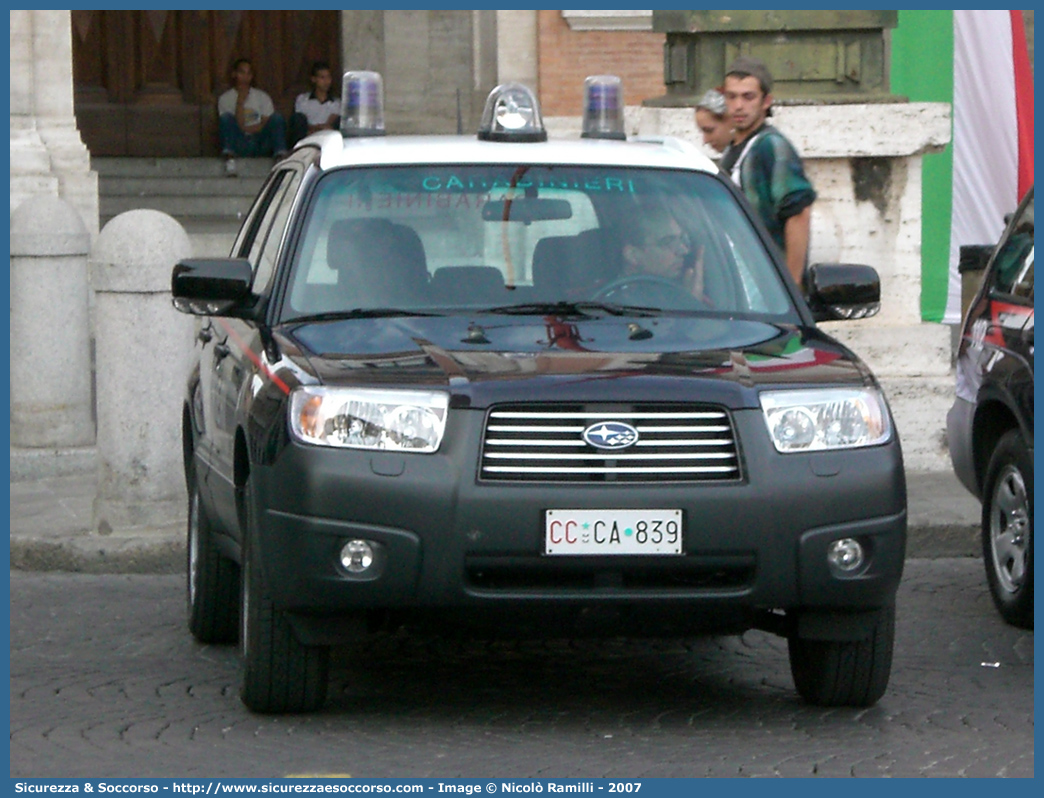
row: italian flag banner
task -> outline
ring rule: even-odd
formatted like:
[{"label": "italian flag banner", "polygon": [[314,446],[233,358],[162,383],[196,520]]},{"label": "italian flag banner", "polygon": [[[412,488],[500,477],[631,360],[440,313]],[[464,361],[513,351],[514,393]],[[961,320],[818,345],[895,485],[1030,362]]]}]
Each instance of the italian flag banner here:
[{"label": "italian flag banner", "polygon": [[897,27],[892,33],[891,89],[915,102],[944,102],[952,105],[953,134],[951,144],[941,153],[924,155],[922,174],[921,316],[925,321],[955,323],[960,321],[960,280],[957,268],[961,244],[995,244],[1003,229],[1003,216],[1013,211],[1033,180],[1033,84],[1021,11],[995,10],[899,10]]},{"label": "italian flag banner", "polygon": [[953,77],[952,207],[947,299],[942,321],[953,324],[960,321],[960,279],[957,270],[960,245],[996,243],[1003,230],[1005,214],[1012,212],[1033,182],[1033,84],[1021,11],[991,10],[957,10],[953,11],[954,65]]}]

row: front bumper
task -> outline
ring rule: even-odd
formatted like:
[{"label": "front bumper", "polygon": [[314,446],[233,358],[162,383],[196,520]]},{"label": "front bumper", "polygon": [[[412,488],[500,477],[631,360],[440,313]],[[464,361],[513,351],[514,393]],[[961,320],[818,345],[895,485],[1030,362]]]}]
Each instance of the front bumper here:
[{"label": "front bumper", "polygon": [[[335,616],[365,609],[463,611],[532,614],[612,608],[647,617],[688,617],[695,625],[749,627],[749,612],[776,609],[868,610],[892,603],[902,571],[906,533],[905,481],[898,441],[874,448],[806,455],[780,455],[771,447],[759,411],[734,412],[738,440],[743,441],[743,479],[732,482],[553,484],[484,483],[477,478],[478,451],[484,414],[475,410],[455,412],[442,448],[436,455],[403,455],[289,445],[269,467],[256,467],[259,527],[256,548],[277,606],[293,614]],[[683,556],[550,557],[543,555],[545,510],[552,508],[644,508],[682,508],[684,521]],[[828,567],[825,550],[831,540],[858,537],[870,554],[864,569],[841,578]],[[377,543],[377,563],[364,575],[350,575],[337,564],[340,547],[354,537]],[[625,618],[618,634],[633,634]]]}]

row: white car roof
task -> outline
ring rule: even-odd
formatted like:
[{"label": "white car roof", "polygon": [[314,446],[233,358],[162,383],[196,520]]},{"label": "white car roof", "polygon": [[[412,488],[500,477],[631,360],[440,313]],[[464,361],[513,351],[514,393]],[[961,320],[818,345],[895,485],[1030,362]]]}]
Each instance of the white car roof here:
[{"label": "white car roof", "polygon": [[671,137],[638,137],[623,141],[603,139],[550,139],[545,142],[497,142],[480,140],[475,136],[456,135],[345,137],[334,131],[325,131],[304,139],[297,147],[318,145],[321,149],[320,168],[327,170],[345,166],[374,166],[420,164],[478,164],[523,163],[684,169],[715,174],[719,169],[706,155],[689,142]]}]

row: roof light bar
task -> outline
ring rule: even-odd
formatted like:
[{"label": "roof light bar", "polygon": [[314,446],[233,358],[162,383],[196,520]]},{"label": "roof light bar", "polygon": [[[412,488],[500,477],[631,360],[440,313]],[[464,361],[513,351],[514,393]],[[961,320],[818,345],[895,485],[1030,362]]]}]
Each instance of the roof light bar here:
[{"label": "roof light bar", "polygon": [[520,83],[510,82],[496,86],[489,94],[483,112],[478,133],[478,139],[486,141],[538,142],[547,141],[547,133],[543,125],[539,105],[533,92],[526,86]]},{"label": "roof light bar", "polygon": [[382,77],[379,73],[370,71],[349,71],[344,73],[342,85],[342,98],[340,131],[344,137],[385,136],[383,106],[384,102]]},{"label": "roof light bar", "polygon": [[581,137],[621,140],[626,139],[624,128],[624,107],[622,82],[619,77],[611,75],[595,75],[586,78],[584,84],[584,98],[583,117]]}]

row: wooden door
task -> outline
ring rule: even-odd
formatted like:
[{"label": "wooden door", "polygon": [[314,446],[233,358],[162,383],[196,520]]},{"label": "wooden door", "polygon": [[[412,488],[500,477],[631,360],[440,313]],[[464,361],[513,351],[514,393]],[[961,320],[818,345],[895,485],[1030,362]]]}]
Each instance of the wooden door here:
[{"label": "wooden door", "polygon": [[83,138],[92,155],[171,157],[218,155],[216,97],[229,87],[230,64],[238,57],[249,57],[254,64],[255,85],[269,93],[278,111],[289,117],[296,94],[309,89],[309,72],[312,61],[326,60],[336,75],[340,74],[340,11],[100,11],[72,10],[73,68],[76,118]]}]

